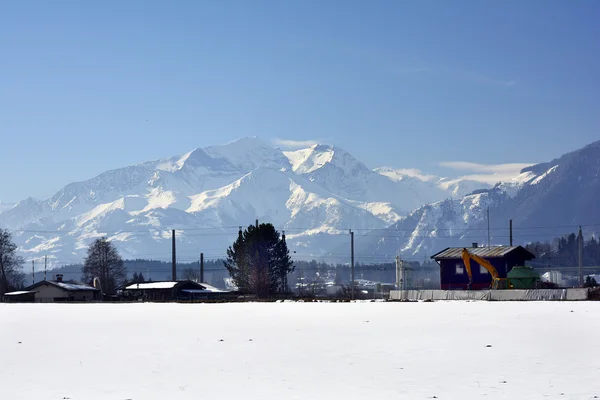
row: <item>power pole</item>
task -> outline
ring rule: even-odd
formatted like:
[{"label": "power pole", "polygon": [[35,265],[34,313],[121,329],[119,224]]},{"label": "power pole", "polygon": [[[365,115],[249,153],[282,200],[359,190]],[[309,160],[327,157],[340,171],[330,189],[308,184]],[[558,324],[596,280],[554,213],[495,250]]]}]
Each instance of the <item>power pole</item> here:
[{"label": "power pole", "polygon": [[513,226],[512,219],[510,219],[509,224],[509,229],[510,233],[509,234],[510,246],[513,246]]},{"label": "power pole", "polygon": [[259,221],[257,218],[255,222],[255,226],[258,230],[259,225]]},{"label": "power pole", "polygon": [[489,207],[488,205],[487,212],[487,225],[488,237],[487,244],[489,248],[490,246],[490,216]]},{"label": "power pole", "polygon": [[203,253],[200,253],[200,283],[203,283],[204,281],[204,257]]},{"label": "power pole", "polygon": [[351,229],[350,231],[351,239],[351,299],[355,299],[355,280],[354,261],[354,231],[353,233]]},{"label": "power pole", "polygon": [[32,260],[32,284],[35,284],[35,260]]},{"label": "power pole", "polygon": [[579,283],[580,287],[583,287],[584,283],[583,270],[583,238],[581,226],[579,227],[578,240],[578,255],[579,277]]},{"label": "power pole", "polygon": [[172,280],[175,281],[177,280],[176,269],[176,246],[175,235],[175,231],[173,228],[172,233]]},{"label": "power pole", "polygon": [[44,280],[46,280],[47,268],[47,256],[46,254],[44,261]]}]

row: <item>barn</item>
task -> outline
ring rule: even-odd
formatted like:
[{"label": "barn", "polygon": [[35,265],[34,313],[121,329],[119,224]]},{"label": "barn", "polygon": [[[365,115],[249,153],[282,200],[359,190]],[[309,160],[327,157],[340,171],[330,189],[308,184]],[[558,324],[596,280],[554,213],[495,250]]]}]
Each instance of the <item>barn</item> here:
[{"label": "barn", "polygon": [[128,283],[122,289],[122,295],[125,300],[164,301],[191,301],[195,300],[220,298],[227,297],[231,292],[221,290],[205,283],[199,283],[188,280],[183,281],[158,281],[134,283]]},{"label": "barn", "polygon": [[[470,253],[478,256],[484,259],[494,266],[498,273],[500,278],[506,278],[508,273],[513,267],[525,265],[525,262],[536,258],[533,254],[521,246],[500,246],[478,247],[474,244],[476,246],[467,248]],[[465,266],[461,256],[463,247],[454,247],[445,249],[430,257],[440,265],[440,281],[442,290],[460,289],[462,290],[466,289],[469,281]],[[472,289],[489,289],[491,284],[491,276],[486,269],[472,260],[471,265],[473,280]]]}]

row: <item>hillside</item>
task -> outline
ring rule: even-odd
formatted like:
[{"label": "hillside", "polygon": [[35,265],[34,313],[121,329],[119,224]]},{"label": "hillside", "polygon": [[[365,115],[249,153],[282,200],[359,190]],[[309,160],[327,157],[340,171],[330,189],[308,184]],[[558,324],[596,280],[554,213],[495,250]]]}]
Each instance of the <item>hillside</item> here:
[{"label": "hillside", "polygon": [[463,246],[476,242],[487,244],[487,208],[490,208],[490,235],[492,244],[509,244],[509,220],[513,219],[515,243],[524,244],[533,241],[551,240],[555,237],[577,231],[578,225],[583,225],[584,234],[588,236],[597,234],[600,221],[600,211],[596,202],[600,194],[600,141],[551,161],[523,169],[520,175],[489,190],[483,190],[459,199],[450,199],[421,206],[387,229],[373,232],[362,238],[358,250],[364,255],[374,254],[391,256],[399,252],[408,257],[423,257],[449,246]]}]

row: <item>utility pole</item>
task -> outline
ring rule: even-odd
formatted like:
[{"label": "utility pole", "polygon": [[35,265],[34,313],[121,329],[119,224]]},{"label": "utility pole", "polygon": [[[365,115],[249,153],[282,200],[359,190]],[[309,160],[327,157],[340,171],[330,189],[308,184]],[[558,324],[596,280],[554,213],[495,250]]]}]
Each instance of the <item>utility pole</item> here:
[{"label": "utility pole", "polygon": [[259,225],[259,221],[257,218],[255,222],[255,226],[258,230]]},{"label": "utility pole", "polygon": [[583,240],[582,229],[580,225],[579,229],[578,238],[578,255],[579,277],[579,283],[580,287],[583,287],[584,283],[583,268]]},{"label": "utility pole", "polygon": [[47,256],[46,254],[44,261],[44,280],[46,280],[47,268]]},{"label": "utility pole", "polygon": [[510,246],[513,246],[513,226],[512,219],[510,219],[509,224],[509,234]]},{"label": "utility pole", "polygon": [[173,228],[172,233],[172,280],[175,281],[177,280],[176,269],[176,246],[175,235],[175,231]]},{"label": "utility pole", "polygon": [[355,280],[354,261],[354,231],[353,233],[351,229],[350,231],[351,239],[351,299],[355,299]]},{"label": "utility pole", "polygon": [[487,225],[488,237],[487,244],[489,248],[490,246],[490,216],[489,207],[488,205],[487,212]]},{"label": "utility pole", "polygon": [[403,263],[400,256],[396,256],[396,284],[397,288],[401,291],[401,296],[400,300],[404,300],[404,274]]},{"label": "utility pole", "polygon": [[32,260],[32,284],[35,284],[35,260]]},{"label": "utility pole", "polygon": [[203,283],[204,281],[204,257],[203,253],[200,253],[200,283]]}]

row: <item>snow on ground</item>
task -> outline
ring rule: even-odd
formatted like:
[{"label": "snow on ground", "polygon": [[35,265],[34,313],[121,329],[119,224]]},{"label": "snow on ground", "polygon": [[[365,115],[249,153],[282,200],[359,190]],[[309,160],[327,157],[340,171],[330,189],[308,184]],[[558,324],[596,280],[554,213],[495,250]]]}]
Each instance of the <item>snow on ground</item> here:
[{"label": "snow on ground", "polygon": [[210,304],[96,304],[84,305],[0,304],[0,354],[2,361],[0,372],[3,399],[70,400],[113,399],[117,400],[182,399],[399,399],[592,399],[600,395],[600,339],[600,302],[534,302],[520,303],[456,302],[429,303],[272,303]]}]

